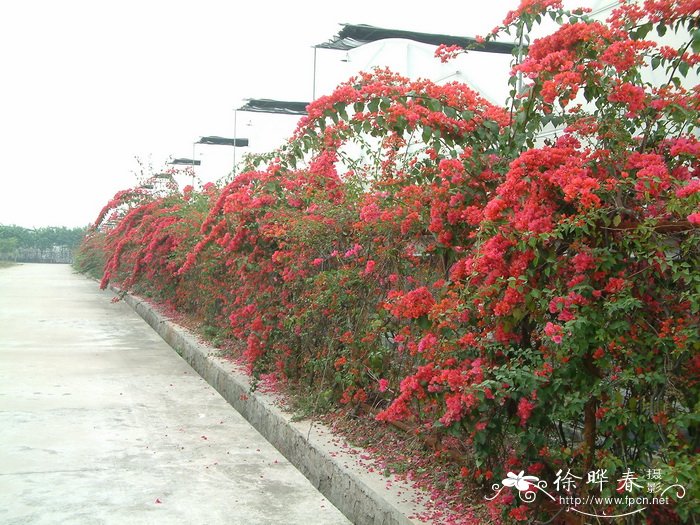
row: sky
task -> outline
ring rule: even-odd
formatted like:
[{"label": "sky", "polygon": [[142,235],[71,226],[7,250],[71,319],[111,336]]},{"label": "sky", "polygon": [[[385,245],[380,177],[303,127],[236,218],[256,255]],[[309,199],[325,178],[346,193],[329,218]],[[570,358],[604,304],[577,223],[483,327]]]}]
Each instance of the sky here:
[{"label": "sky", "polygon": [[[381,27],[468,36],[487,33],[519,4],[519,0],[409,2],[389,0],[356,0],[352,2],[255,0],[247,3],[224,0],[122,0],[114,3],[101,0],[37,0],[0,3],[0,144],[2,162],[0,182],[0,224],[14,224],[28,228],[47,226],[87,226],[116,191],[135,186],[141,165],[155,173],[165,170],[169,159],[192,156],[194,142],[204,135],[234,136],[234,110],[250,98],[309,101],[313,92],[314,52],[312,46],[330,39],[340,28],[339,23],[369,24]],[[383,64],[400,71],[407,67],[406,46],[393,49],[359,49],[348,55],[340,51],[317,50],[316,95],[323,95],[361,69]],[[298,117],[237,112],[235,135],[250,140],[250,148],[236,150],[239,157],[245,152],[271,151],[293,132]],[[233,164],[233,147],[197,145],[193,154],[202,164],[196,172],[203,182],[216,180],[228,174]],[[508,68],[491,71],[487,62],[465,66],[463,73],[481,83],[501,77]],[[431,50],[419,47],[415,52],[419,63],[434,63]]]}]

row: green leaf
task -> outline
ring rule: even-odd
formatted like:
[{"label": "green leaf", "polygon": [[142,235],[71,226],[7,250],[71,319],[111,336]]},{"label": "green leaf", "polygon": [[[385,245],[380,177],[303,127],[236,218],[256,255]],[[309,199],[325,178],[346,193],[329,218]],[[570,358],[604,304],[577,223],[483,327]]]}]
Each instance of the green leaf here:
[{"label": "green leaf", "polygon": [[442,111],[443,106],[442,105],[437,99],[428,99],[425,104],[427,108],[433,111],[437,112]]},{"label": "green leaf", "polygon": [[483,122],[483,126],[494,133],[498,133],[498,128],[499,130],[498,124],[494,121],[490,120],[486,120]]},{"label": "green leaf", "polygon": [[654,25],[650,22],[642,25],[635,31],[631,35],[634,40],[644,39],[650,31]]},{"label": "green leaf", "polygon": [[432,324],[431,322],[425,314],[417,319],[417,323],[420,328],[426,330],[430,328]]},{"label": "green leaf", "polygon": [[700,53],[700,28],[697,28],[692,31],[691,36],[692,40],[691,42],[691,46],[693,53]]},{"label": "green leaf", "polygon": [[403,132],[406,128],[408,124],[408,120],[403,116],[399,116],[396,121],[396,123],[394,127],[396,131]]}]

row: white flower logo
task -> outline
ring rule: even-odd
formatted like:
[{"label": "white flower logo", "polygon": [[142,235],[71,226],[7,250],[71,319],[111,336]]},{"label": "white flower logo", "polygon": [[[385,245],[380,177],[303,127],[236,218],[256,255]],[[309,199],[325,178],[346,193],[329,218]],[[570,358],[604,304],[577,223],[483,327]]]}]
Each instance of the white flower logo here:
[{"label": "white flower logo", "polygon": [[533,484],[540,480],[535,476],[528,476],[524,475],[524,471],[520,471],[517,475],[512,472],[507,472],[507,478],[502,481],[503,486],[510,487],[515,487],[519,492],[523,492],[531,490]]}]

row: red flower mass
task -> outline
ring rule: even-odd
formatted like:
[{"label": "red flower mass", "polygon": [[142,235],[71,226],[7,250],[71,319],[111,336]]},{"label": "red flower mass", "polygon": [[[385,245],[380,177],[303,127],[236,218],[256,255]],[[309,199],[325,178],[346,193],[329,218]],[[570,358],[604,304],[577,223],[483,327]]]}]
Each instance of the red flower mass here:
[{"label": "red flower mass", "polygon": [[[380,421],[402,422],[453,463],[460,481],[470,472],[476,484],[505,469],[511,460],[549,472],[565,468],[617,465],[667,468],[680,478],[697,451],[694,409],[698,402],[700,191],[697,88],[684,85],[683,76],[699,68],[692,41],[674,49],[653,42],[654,29],[673,26],[679,36],[693,30],[700,8],[698,0],[623,2],[606,23],[563,11],[555,0],[524,0],[496,31],[520,31],[548,12],[563,17],[560,29],[531,43],[512,73],[526,77],[525,89],[504,108],[490,103],[465,85],[412,81],[385,70],[363,73],[310,104],[289,142],[271,156],[248,159],[245,170],[225,185],[149,190],[144,187],[119,192],[102,210],[77,259],[84,270],[102,268],[102,287],[110,282],[151,296],[188,315],[247,362],[251,372],[318,389],[328,404],[369,412]],[[503,498],[489,505],[509,520],[524,521],[535,511]],[[642,73],[654,64],[668,75],[662,84],[651,84]],[[442,46],[438,54],[446,58],[462,50]]]}]

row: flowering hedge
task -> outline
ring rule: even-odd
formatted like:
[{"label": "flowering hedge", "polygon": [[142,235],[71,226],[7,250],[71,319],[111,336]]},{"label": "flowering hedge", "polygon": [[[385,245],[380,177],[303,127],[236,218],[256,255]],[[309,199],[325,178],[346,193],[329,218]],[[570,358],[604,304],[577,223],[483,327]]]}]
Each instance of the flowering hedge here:
[{"label": "flowering hedge", "polygon": [[[311,104],[293,136],[278,152],[247,160],[247,169],[226,185],[162,193],[141,189],[122,192],[104,209],[83,246],[82,264],[104,264],[103,287],[110,281],[152,295],[194,317],[222,340],[237,341],[250,370],[303,386],[327,407],[349,405],[382,421],[399,422],[449,450],[454,461],[478,483],[519,469],[551,481],[563,471],[608,473],[660,471],[693,493],[682,504],[646,509],[649,520],[689,520],[700,508],[697,497],[700,354],[700,197],[697,84],[686,88],[683,78],[698,73],[700,56],[697,0],[647,0],[642,5],[624,1],[606,23],[563,10],[557,0],[526,0],[484,39],[514,34],[523,51],[514,63],[508,107],[495,107],[465,85],[412,81],[384,70],[359,75]],[[496,500],[510,520],[552,516],[546,505],[526,505],[505,494]],[[530,43],[526,32],[546,15],[561,24],[553,34]],[[660,43],[666,30],[688,37],[678,48]],[[444,61],[462,50],[441,46],[437,53]],[[583,496],[594,489],[582,481],[573,493]],[[664,73],[662,83],[649,81],[650,70]],[[615,486],[599,486],[598,494],[615,494]]]}]

